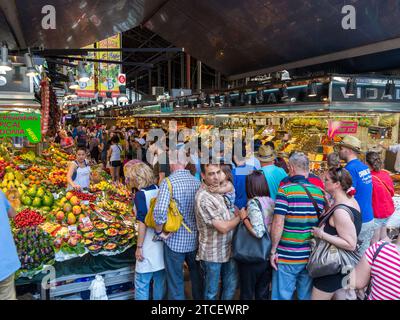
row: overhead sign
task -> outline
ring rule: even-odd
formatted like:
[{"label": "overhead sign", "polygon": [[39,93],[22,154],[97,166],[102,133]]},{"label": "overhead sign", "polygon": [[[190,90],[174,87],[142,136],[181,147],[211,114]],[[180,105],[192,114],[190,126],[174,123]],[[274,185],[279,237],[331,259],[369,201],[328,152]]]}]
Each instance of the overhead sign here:
[{"label": "overhead sign", "polygon": [[126,75],[124,74],[119,74],[118,77],[118,81],[119,85],[126,85]]},{"label": "overhead sign", "polygon": [[0,113],[0,138],[9,137],[27,137],[28,141],[32,143],[39,143],[41,140],[41,115],[33,113]]},{"label": "overhead sign", "polygon": [[[117,84],[118,80],[118,76],[121,72],[121,64],[113,64],[99,63],[99,74],[98,89],[102,96],[106,95],[105,91],[119,92]],[[102,48],[111,49],[121,49],[121,35],[119,33],[111,37],[96,43],[97,48],[102,49]],[[121,51],[106,51],[104,52],[97,52],[97,59],[103,60],[114,61],[121,61]]]},{"label": "overhead sign", "polygon": [[[94,97],[96,89],[96,82],[95,78],[96,70],[96,63],[87,61],[84,64],[84,68],[87,73],[89,76],[89,81],[87,82],[79,82],[80,89],[76,90],[77,95],[81,97]],[[96,59],[96,55],[94,51],[89,51],[87,56],[83,56],[80,58],[95,59]],[[91,49],[95,48],[95,47],[94,43],[83,48],[84,49]]]},{"label": "overhead sign", "polygon": [[332,138],[337,135],[352,134],[353,134],[357,133],[358,123],[357,121],[336,121],[330,120],[328,126],[328,135],[331,139]]},{"label": "overhead sign", "polygon": [[400,87],[395,87],[394,94],[390,95],[385,94],[385,83],[380,84],[372,83],[357,83],[356,88],[354,95],[346,95],[346,83],[344,82],[332,81],[332,102],[367,102],[396,103],[400,103]]}]

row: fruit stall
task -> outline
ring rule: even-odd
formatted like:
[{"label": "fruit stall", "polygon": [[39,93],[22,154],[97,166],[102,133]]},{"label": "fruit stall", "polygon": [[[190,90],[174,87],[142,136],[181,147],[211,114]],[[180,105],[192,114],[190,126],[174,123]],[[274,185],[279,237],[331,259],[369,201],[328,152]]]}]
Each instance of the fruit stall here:
[{"label": "fruit stall", "polygon": [[99,169],[94,172],[95,178],[88,191],[67,190],[66,173],[71,156],[61,151],[58,146],[53,144],[39,156],[31,151],[13,149],[11,145],[3,142],[0,149],[0,186],[18,215],[11,221],[14,238],[22,266],[15,276],[17,285],[32,282],[40,282],[43,276],[42,272],[45,266],[55,266],[57,276],[101,272],[134,265],[134,248],[137,233],[131,203],[131,193],[123,184],[112,184],[107,181],[108,175]]}]

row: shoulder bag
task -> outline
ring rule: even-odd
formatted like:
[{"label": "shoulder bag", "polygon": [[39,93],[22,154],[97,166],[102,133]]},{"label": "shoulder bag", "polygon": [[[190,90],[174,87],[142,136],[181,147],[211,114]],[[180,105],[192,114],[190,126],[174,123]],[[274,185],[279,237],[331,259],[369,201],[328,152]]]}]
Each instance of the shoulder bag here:
[{"label": "shoulder bag", "polygon": [[321,210],[317,203],[315,199],[311,194],[306,186],[302,184],[298,183],[297,184],[299,185],[304,189],[307,195],[312,202],[313,205],[319,217],[321,216],[323,210]]},{"label": "shoulder bag", "polygon": [[379,177],[372,175],[373,178],[377,179],[380,183],[384,185],[385,188],[388,192],[390,197],[392,197],[392,194],[389,188],[386,184],[386,183],[383,182]]},{"label": "shoulder bag", "polygon": [[[165,178],[166,182],[167,182],[170,195],[170,200],[168,209],[167,214],[167,220],[163,228],[164,231],[169,233],[169,232],[173,233],[178,231],[182,224],[187,231],[191,233],[191,229],[184,223],[183,217],[179,210],[178,206],[176,202],[173,198],[173,191],[171,182],[169,178]],[[151,228],[155,228],[156,224],[154,218],[154,210],[157,200],[157,196],[156,198],[151,199],[148,212],[145,218],[145,225]]]},{"label": "shoulder bag", "polygon": [[[339,248],[328,242],[322,239],[313,239],[311,242],[311,252],[307,266],[308,273],[312,278],[316,278],[341,273],[344,267],[353,267],[357,264],[361,257],[360,256],[357,249],[354,251],[349,251]],[[336,209],[341,208],[348,212],[354,221],[353,214],[350,209],[343,205],[336,205],[322,220],[320,225],[324,225],[333,214]]]},{"label": "shoulder bag", "polygon": [[[244,223],[240,221],[240,223],[236,230],[232,240],[232,257],[236,260],[241,263],[257,263],[264,262],[268,261],[271,249],[272,243],[270,236],[268,232],[267,226],[265,225],[266,231],[261,239],[257,238],[250,233]],[[262,215],[262,207],[258,199],[255,199],[260,210]]]}]

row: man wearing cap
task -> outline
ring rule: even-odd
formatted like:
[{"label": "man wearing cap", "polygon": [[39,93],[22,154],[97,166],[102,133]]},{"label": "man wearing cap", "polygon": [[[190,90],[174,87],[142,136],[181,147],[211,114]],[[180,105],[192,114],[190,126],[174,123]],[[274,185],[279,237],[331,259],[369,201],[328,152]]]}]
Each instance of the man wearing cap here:
[{"label": "man wearing cap", "polygon": [[344,167],[348,170],[352,177],[354,187],[356,191],[355,197],[361,209],[363,225],[358,239],[362,241],[359,252],[362,256],[369,246],[374,233],[374,220],[372,205],[372,176],[369,167],[357,158],[361,151],[361,141],[354,136],[346,135],[338,145],[340,159],[344,160],[348,164]]},{"label": "man wearing cap", "polygon": [[257,153],[257,157],[261,164],[261,169],[267,181],[271,199],[276,200],[276,196],[279,188],[280,183],[287,175],[284,169],[278,167],[274,164],[275,158],[275,153],[273,149],[272,149],[270,145],[261,145]]}]

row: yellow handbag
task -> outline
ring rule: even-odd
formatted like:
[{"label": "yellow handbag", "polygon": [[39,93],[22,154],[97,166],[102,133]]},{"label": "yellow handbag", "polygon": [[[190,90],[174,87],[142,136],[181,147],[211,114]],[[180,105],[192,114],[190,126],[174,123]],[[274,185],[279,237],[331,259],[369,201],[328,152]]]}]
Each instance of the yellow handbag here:
[{"label": "yellow handbag", "polygon": [[[168,177],[166,179],[169,191],[171,196],[168,209],[167,216],[167,220],[163,228],[163,232],[173,232],[171,233],[177,232],[182,224],[188,232],[192,232],[188,226],[184,223],[182,215],[179,210],[176,202],[173,198],[173,194],[172,185]],[[145,218],[145,222],[146,226],[154,229],[156,226],[154,219],[154,209],[157,201],[157,197],[151,199],[148,212]]]}]

